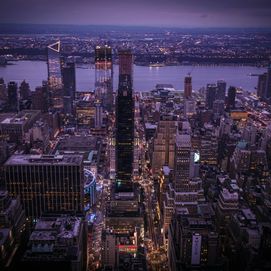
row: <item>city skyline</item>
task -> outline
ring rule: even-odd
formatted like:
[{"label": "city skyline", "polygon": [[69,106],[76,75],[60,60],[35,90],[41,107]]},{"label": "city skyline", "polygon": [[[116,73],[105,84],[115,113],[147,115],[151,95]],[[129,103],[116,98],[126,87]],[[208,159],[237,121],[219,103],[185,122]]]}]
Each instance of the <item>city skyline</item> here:
[{"label": "city skyline", "polygon": [[23,2],[18,0],[12,0],[10,1],[4,1],[1,5],[1,15],[0,24],[5,23],[20,23],[63,24],[88,25],[112,25],[135,26],[179,27],[189,28],[198,27],[202,28],[207,27],[270,27],[271,23],[270,12],[271,14],[271,3],[267,0],[263,0],[257,1],[253,0],[245,1],[219,1],[207,0],[201,1],[193,0],[189,1],[185,0],[179,1],[172,0],[168,1],[161,0],[155,1],[142,1],[130,2],[119,0],[113,2],[106,0],[101,2],[95,0],[89,1],[81,0],[77,1],[71,0],[67,1],[57,0],[52,4],[48,4],[48,1],[41,0],[37,6],[35,1],[28,0]]}]

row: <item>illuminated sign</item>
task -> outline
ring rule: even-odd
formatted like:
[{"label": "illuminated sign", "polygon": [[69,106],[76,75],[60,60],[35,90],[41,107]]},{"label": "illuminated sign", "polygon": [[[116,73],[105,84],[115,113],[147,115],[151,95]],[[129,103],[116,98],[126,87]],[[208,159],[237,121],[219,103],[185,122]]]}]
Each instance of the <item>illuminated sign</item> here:
[{"label": "illuminated sign", "polygon": [[137,246],[133,245],[117,245],[117,247],[119,251],[119,252],[128,253],[136,253],[137,251]]},{"label": "illuminated sign", "polygon": [[194,160],[195,164],[197,161],[198,163],[200,159],[200,155],[198,151],[194,153]]},{"label": "illuminated sign", "polygon": [[246,120],[248,117],[248,112],[244,111],[232,111],[230,114],[231,118],[235,120],[239,120],[244,119]]}]

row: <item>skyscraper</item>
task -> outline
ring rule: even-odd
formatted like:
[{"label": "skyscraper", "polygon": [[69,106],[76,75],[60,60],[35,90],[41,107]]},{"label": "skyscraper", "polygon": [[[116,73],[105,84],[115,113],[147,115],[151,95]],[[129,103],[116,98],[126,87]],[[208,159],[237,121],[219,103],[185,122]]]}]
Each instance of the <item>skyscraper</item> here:
[{"label": "skyscraper", "polygon": [[235,107],[235,102],[236,92],[236,88],[232,86],[230,86],[228,90],[228,94],[227,107],[229,109],[234,109]]},{"label": "skyscraper", "polygon": [[266,98],[265,97],[266,84],[267,80],[267,73],[262,73],[264,74],[260,74],[258,77],[257,94],[258,97],[262,99]]},{"label": "skyscraper", "polygon": [[95,49],[95,89],[97,98],[102,99],[102,103],[104,107],[105,108],[109,111],[113,110],[112,109],[113,103],[113,73],[112,52],[112,48],[106,45],[102,47],[98,45]]},{"label": "skyscraper", "polygon": [[63,108],[63,89],[62,82],[61,69],[60,48],[60,41],[57,42],[52,44],[47,47],[47,57],[48,79],[48,83],[50,94],[51,107],[55,109],[62,110]]},{"label": "skyscraper", "polygon": [[12,81],[8,83],[8,105],[9,111],[13,112],[17,112],[18,110],[18,87],[16,82]]},{"label": "skyscraper", "polygon": [[206,104],[208,109],[212,109],[213,108],[213,104],[216,99],[217,93],[217,85],[215,84],[207,84],[206,95]]},{"label": "skyscraper", "polygon": [[132,192],[133,190],[132,180],[133,168],[133,161],[134,153],[133,155],[134,143],[134,111],[133,84],[132,72],[133,70],[133,56],[131,50],[119,50],[119,84],[117,96],[116,101],[116,192]]},{"label": "skyscraper", "polygon": [[187,98],[191,97],[192,95],[192,77],[190,75],[189,73],[189,75],[185,77],[184,84],[184,97]]}]

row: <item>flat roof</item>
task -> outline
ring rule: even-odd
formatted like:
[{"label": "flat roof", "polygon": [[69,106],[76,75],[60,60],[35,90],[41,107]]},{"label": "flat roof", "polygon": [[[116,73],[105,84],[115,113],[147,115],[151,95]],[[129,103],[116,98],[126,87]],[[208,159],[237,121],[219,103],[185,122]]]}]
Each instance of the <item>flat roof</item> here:
[{"label": "flat roof", "polygon": [[5,166],[20,165],[36,165],[38,164],[47,165],[51,164],[56,165],[54,164],[61,165],[79,165],[83,163],[83,155],[66,155],[68,154],[62,155],[40,155],[20,154],[15,154],[10,157],[5,164]]}]

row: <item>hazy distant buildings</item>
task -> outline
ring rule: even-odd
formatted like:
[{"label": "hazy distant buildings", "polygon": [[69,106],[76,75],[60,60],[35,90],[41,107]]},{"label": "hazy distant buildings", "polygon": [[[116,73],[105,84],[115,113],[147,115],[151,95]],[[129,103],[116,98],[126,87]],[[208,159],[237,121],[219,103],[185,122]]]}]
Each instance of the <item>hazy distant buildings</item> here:
[{"label": "hazy distant buildings", "polygon": [[15,196],[20,196],[27,217],[30,217],[36,219],[46,212],[52,213],[63,213],[67,212],[74,213],[82,213],[84,209],[84,193],[83,158],[81,155],[14,155],[9,158],[5,164],[5,172],[6,170],[5,181],[8,192]]}]

